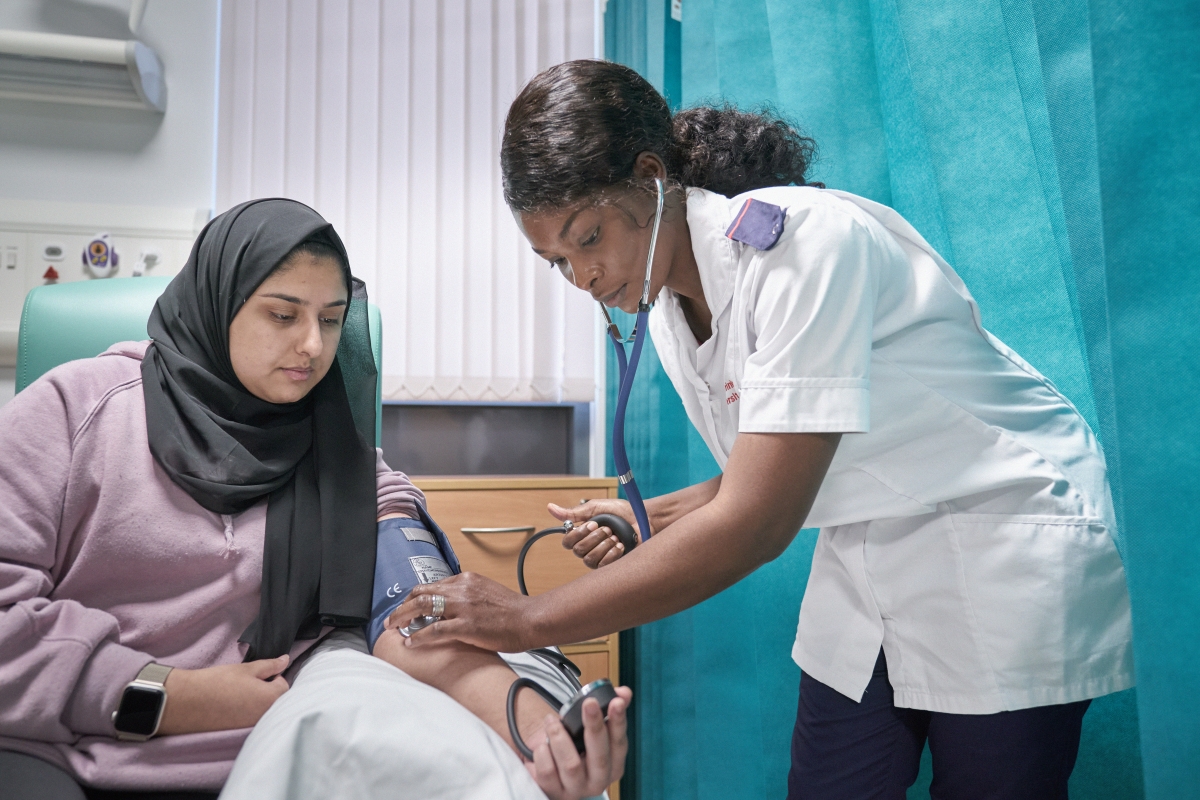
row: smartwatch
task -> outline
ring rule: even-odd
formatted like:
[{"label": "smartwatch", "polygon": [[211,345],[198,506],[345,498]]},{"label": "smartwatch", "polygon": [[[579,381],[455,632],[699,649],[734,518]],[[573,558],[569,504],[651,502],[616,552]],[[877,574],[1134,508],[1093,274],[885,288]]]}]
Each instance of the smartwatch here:
[{"label": "smartwatch", "polygon": [[118,709],[111,716],[118,740],[144,742],[154,736],[158,729],[166,705],[167,695],[164,684],[173,667],[152,663],[144,667],[124,689]]}]

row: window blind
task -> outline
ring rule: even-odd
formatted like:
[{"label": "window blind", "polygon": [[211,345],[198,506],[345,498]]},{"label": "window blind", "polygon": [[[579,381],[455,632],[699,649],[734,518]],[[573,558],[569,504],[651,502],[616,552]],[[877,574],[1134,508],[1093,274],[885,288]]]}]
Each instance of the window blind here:
[{"label": "window blind", "polygon": [[383,389],[385,400],[593,401],[598,329],[589,296],[573,289],[531,252],[502,199],[498,157],[503,121],[511,100],[530,77],[552,64],[597,53],[597,12],[595,0],[227,0],[222,6],[216,198],[218,212],[254,197],[285,196],[308,203],[333,223],[348,247],[353,272],[364,280],[383,317]]}]

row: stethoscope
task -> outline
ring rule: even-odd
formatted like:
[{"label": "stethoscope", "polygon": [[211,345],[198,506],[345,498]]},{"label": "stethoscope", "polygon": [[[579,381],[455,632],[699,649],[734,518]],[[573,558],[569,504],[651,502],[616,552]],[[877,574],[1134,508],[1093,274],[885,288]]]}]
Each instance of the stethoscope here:
[{"label": "stethoscope", "polygon": [[[607,333],[613,344],[618,366],[619,386],[612,433],[612,449],[618,479],[631,506],[642,542],[650,537],[650,528],[646,508],[629,463],[624,436],[625,416],[648,325],[648,317],[651,307],[650,298],[651,276],[664,203],[665,192],[663,180],[655,178],[657,193],[656,209],[646,261],[643,284],[634,326],[631,336],[625,339],[603,304],[600,308],[605,320]],[[638,535],[624,519],[610,514],[600,514],[590,520],[611,529],[628,553],[639,543]],[[518,581],[523,593],[527,594],[523,578],[524,559],[529,549],[539,539],[550,534],[570,532],[574,526],[569,520],[565,525],[540,531],[527,541],[518,558]],[[564,274],[574,283],[574,275],[564,270]],[[627,354],[625,346],[631,343],[633,349]]]},{"label": "stethoscope", "polygon": [[[648,325],[651,274],[664,203],[664,183],[656,177],[657,203],[646,262],[644,280],[633,330],[629,338],[623,338],[604,305],[600,305],[618,362],[619,386],[612,435],[613,454],[619,482],[623,487],[637,523],[641,541],[648,539],[650,534],[647,511],[629,463],[624,438],[625,416]],[[533,760],[533,754],[521,737],[516,723],[515,706],[516,696],[522,688],[532,689],[559,711],[560,717],[580,752],[584,751],[583,738],[582,703],[591,696],[600,702],[602,713],[606,712],[609,703],[616,695],[610,680],[602,679],[580,688],[578,681],[580,669],[556,649],[539,648],[529,652],[561,670],[576,689],[576,694],[563,705],[539,684],[527,678],[518,678],[510,688],[506,704],[510,733],[519,751],[526,759]],[[639,537],[625,519],[611,514],[600,514],[589,520],[610,529],[629,553],[638,543]],[[525,559],[533,543],[546,536],[566,533],[574,528],[569,520],[565,525],[539,531],[526,541],[519,554],[517,564],[518,585],[522,594],[528,595],[524,574]],[[627,355],[625,345],[630,343],[633,347]]]},{"label": "stethoscope", "polygon": [[[657,205],[646,262],[643,286],[633,331],[629,339],[623,339],[617,326],[612,320],[602,303],[600,307],[606,321],[607,332],[613,344],[618,364],[619,387],[612,434],[612,448],[619,481],[633,510],[642,542],[649,538],[650,530],[645,505],[628,460],[624,438],[625,415],[646,333],[651,305],[649,298],[653,263],[664,203],[664,185],[661,179],[655,178],[657,193]],[[637,545],[637,539],[630,534],[625,542],[620,531],[610,526],[627,551]],[[632,340],[632,349],[627,358],[624,346]]]}]

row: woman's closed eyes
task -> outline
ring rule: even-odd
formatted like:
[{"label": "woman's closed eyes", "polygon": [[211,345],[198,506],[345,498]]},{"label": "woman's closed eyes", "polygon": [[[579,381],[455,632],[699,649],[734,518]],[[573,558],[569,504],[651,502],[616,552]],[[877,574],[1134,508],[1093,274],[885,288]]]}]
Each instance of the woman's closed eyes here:
[{"label": "woman's closed eyes", "polygon": [[[294,321],[297,318],[295,314],[289,314],[270,311],[270,316],[280,323],[286,323]],[[318,318],[321,323],[328,326],[340,326],[341,322],[341,315],[331,317],[325,316]]]}]

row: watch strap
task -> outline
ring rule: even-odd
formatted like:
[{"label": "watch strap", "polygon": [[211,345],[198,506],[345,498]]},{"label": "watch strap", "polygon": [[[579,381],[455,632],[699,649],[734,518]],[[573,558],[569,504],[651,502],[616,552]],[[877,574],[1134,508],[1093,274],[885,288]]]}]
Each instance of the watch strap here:
[{"label": "watch strap", "polygon": [[153,684],[160,687],[164,686],[166,680],[173,667],[152,662],[143,667],[134,680],[136,681]]}]

